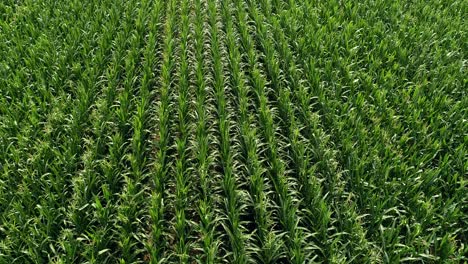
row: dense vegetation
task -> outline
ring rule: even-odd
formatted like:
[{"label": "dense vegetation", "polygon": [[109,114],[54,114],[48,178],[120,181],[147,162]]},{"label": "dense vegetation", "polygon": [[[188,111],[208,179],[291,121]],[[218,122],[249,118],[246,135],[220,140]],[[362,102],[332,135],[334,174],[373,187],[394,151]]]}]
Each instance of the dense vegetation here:
[{"label": "dense vegetation", "polygon": [[368,263],[458,263],[467,261],[468,207],[468,147],[467,22],[468,4],[466,0],[395,1],[375,0],[350,1],[214,0],[104,0],[100,1],[4,0],[0,2],[0,263]]}]

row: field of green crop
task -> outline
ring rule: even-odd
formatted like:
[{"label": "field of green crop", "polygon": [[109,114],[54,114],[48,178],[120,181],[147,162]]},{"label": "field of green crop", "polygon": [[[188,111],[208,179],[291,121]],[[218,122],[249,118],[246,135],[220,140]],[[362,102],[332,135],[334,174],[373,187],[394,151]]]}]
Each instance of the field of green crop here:
[{"label": "field of green crop", "polygon": [[41,0],[1,0],[0,5],[0,263],[434,263],[466,263],[468,252],[468,40],[467,0],[358,0]]}]

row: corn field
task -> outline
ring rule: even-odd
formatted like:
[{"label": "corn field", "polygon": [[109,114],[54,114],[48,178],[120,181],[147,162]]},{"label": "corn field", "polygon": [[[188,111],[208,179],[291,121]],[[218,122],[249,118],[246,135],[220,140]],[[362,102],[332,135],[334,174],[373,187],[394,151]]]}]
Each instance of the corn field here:
[{"label": "corn field", "polygon": [[458,263],[468,262],[468,115],[467,0],[390,1],[380,0],[222,0],[3,0],[0,4],[0,264],[27,263]]}]

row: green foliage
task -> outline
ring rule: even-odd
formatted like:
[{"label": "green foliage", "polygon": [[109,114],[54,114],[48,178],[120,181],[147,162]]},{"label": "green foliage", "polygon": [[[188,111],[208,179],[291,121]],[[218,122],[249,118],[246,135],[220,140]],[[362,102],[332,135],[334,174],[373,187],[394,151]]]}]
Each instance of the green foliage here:
[{"label": "green foliage", "polygon": [[401,263],[466,263],[467,259],[468,94],[466,62],[466,1],[357,1],[205,0],[57,1],[41,0],[7,1],[0,2],[0,205],[0,263]]}]

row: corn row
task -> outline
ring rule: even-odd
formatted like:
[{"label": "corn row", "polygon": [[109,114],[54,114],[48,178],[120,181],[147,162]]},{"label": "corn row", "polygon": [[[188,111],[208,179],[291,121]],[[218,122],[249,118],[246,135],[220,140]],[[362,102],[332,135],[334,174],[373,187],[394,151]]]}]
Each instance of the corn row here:
[{"label": "corn row", "polygon": [[207,16],[201,11],[206,7],[206,3],[200,0],[196,0],[194,4],[195,13],[194,20],[194,43],[195,49],[194,53],[195,67],[194,71],[195,79],[196,123],[194,145],[194,153],[196,153],[196,171],[199,182],[199,194],[197,208],[200,222],[197,228],[200,235],[200,243],[199,250],[203,252],[199,258],[204,263],[216,263],[221,243],[219,235],[216,231],[217,223],[220,220],[214,208],[215,204],[213,196],[215,186],[212,178],[210,174],[213,164],[213,157],[210,153],[210,142],[212,138],[210,134],[210,124],[213,120],[210,109],[207,109],[210,104],[208,96],[209,87],[205,79],[209,72],[205,65],[207,60],[207,35],[206,24]]},{"label": "corn row", "polygon": [[169,148],[171,143],[170,132],[170,113],[172,109],[170,91],[172,84],[171,80],[175,66],[173,57],[175,44],[174,38],[176,21],[175,12],[175,1],[168,1],[166,8],[166,22],[164,26],[164,45],[162,59],[162,64],[160,80],[159,103],[157,110],[158,129],[156,139],[157,143],[155,147],[156,157],[153,170],[154,172],[153,178],[154,190],[151,200],[150,216],[151,220],[151,238],[148,246],[150,249],[150,259],[151,263],[160,263],[164,261],[170,256],[164,252],[168,246],[168,242],[166,238],[167,227],[164,227],[164,223],[166,214],[165,201],[167,197],[166,190],[169,168]]},{"label": "corn row", "polygon": [[177,126],[177,137],[175,141],[176,149],[176,154],[175,169],[174,173],[176,178],[175,193],[175,219],[173,220],[175,232],[175,252],[179,263],[189,263],[189,251],[191,246],[189,242],[190,228],[187,217],[188,213],[188,193],[190,189],[191,172],[188,167],[189,162],[188,143],[190,130],[189,123],[189,109],[191,101],[189,90],[189,67],[188,62],[189,20],[188,11],[190,7],[188,1],[182,1],[180,8],[181,17],[180,24],[180,47],[178,51],[180,52],[180,61],[178,75],[178,90],[177,103],[178,107],[177,112],[178,119]]},{"label": "corn row", "polygon": [[212,83],[214,90],[214,94],[216,105],[217,124],[219,131],[219,152],[222,175],[222,185],[225,198],[223,200],[225,208],[226,220],[224,228],[227,233],[232,254],[232,263],[246,263],[248,259],[246,248],[246,239],[243,226],[240,219],[243,208],[241,202],[238,187],[234,176],[235,170],[234,158],[231,147],[233,141],[231,138],[231,122],[229,114],[229,106],[226,97],[226,89],[224,71],[223,51],[221,49],[221,40],[219,34],[220,30],[218,29],[219,15],[218,7],[215,1],[210,0],[207,4],[208,8],[208,18],[210,27],[211,47],[211,57],[213,61],[213,78]]}]

